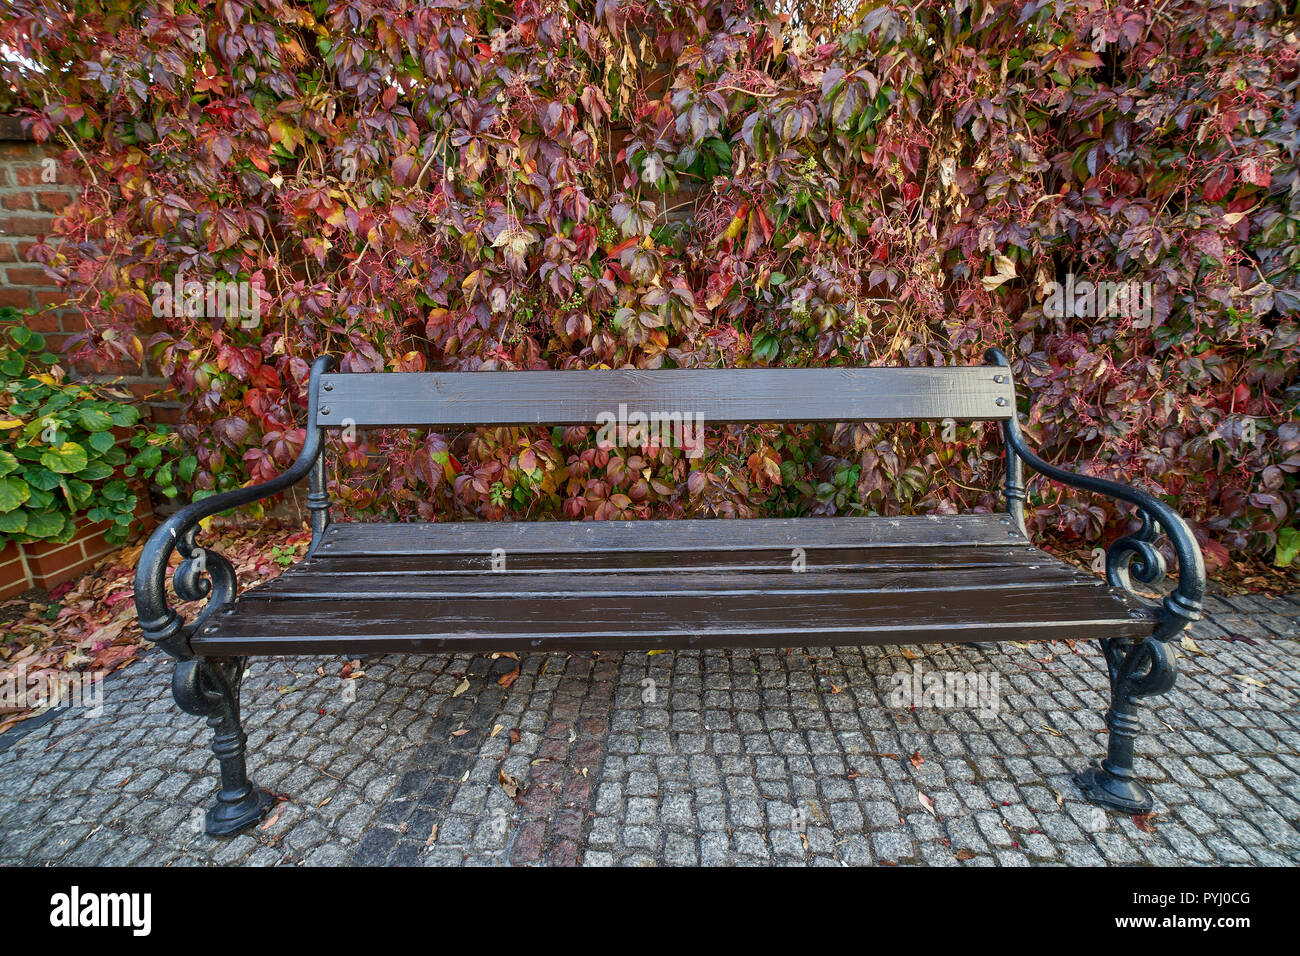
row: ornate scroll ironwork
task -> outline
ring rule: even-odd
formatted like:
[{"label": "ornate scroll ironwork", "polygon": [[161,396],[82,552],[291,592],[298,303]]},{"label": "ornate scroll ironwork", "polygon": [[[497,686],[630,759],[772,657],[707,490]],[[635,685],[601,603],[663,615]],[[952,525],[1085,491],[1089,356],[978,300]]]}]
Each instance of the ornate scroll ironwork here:
[{"label": "ornate scroll ironwork", "polygon": [[[243,658],[196,659],[189,643],[192,637],[206,627],[212,616],[237,599],[237,580],[233,567],[223,556],[196,543],[202,520],[223,511],[271,496],[311,475],[313,499],[310,503],[314,547],[328,522],[328,496],[324,493],[323,436],[316,424],[320,378],[333,368],[333,358],[324,355],[313,363],[309,388],[308,420],[303,448],[293,465],[271,481],[214,495],[179,510],[163,522],[145,543],[135,577],[134,598],[143,634],[177,660],[173,678],[173,695],[184,712],[206,717],[214,732],[213,751],[219,761],[221,784],[215,806],[207,812],[207,833],[220,836],[230,835],[258,821],[274,800],[249,780],[246,773],[245,737],[239,717],[239,693],[244,665]],[[167,603],[166,578],[171,554],[178,550],[182,558],[171,579],[177,596],[186,601],[207,600],[204,608],[188,623]]]},{"label": "ornate scroll ironwork", "polygon": [[[1110,677],[1113,702],[1105,720],[1110,732],[1107,758],[1075,777],[1085,796],[1096,802],[1134,812],[1150,810],[1152,799],[1137,781],[1133,769],[1134,739],[1140,727],[1135,700],[1170,691],[1176,678],[1175,658],[1166,643],[1191,622],[1201,618],[1205,586],[1205,571],[1201,551],[1189,526],[1172,508],[1154,496],[1118,482],[1077,474],[1044,462],[1027,445],[1014,414],[1002,425],[1006,445],[1007,475],[1004,490],[1008,512],[1022,528],[1025,494],[1023,466],[1060,483],[1133,504],[1141,523],[1139,529],[1114,541],[1106,552],[1106,574],[1108,585],[1122,591],[1143,607],[1152,622],[1152,635],[1139,642],[1102,640]],[[1170,541],[1177,561],[1178,579],[1176,587],[1155,604],[1134,589],[1133,581],[1153,587],[1165,579],[1166,561],[1155,543],[1157,532],[1163,532]],[[993,348],[984,356],[991,365],[1010,367],[1006,355]]]},{"label": "ornate scroll ironwork", "polygon": [[1109,734],[1107,757],[1073,777],[1087,799],[1118,809],[1136,813],[1150,812],[1153,805],[1152,797],[1138,781],[1134,769],[1134,742],[1141,728],[1137,707],[1138,698],[1159,695],[1172,689],[1176,679],[1176,665],[1173,652],[1165,641],[1152,637],[1133,644],[1106,639],[1099,641],[1106,659],[1113,700],[1105,718]]},{"label": "ornate scroll ironwork", "polygon": [[220,785],[215,804],[206,814],[206,833],[215,836],[229,836],[259,821],[276,801],[270,793],[252,783],[247,776],[245,754],[247,737],[242,728],[239,713],[239,694],[245,662],[244,657],[218,660],[194,659],[177,663],[173,676],[173,696],[183,711],[206,718],[214,733],[212,749],[219,762]]}]

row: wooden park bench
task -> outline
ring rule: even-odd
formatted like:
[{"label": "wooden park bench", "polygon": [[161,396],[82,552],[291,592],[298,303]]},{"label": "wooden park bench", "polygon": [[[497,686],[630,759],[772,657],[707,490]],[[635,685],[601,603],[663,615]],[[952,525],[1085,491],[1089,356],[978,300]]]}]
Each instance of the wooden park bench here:
[{"label": "wooden park bench", "polygon": [[[148,540],[136,574],[135,598],[144,634],[177,659],[172,690],[182,710],[209,718],[222,780],[206,831],[226,836],[254,824],[273,799],[248,779],[239,709],[240,684],[247,655],[582,651],[1097,639],[1104,651],[1112,689],[1107,757],[1074,778],[1088,799],[1130,812],[1148,811],[1153,802],[1133,773],[1138,699],[1170,690],[1176,673],[1169,639],[1200,614],[1205,569],[1191,530],[1171,508],[1148,493],[1046,464],[1028,448],[1016,422],[1016,392],[1006,358],[993,350],[987,365],[975,367],[337,374],[329,357],[312,366],[306,439],[298,460],[276,480],[207,497],[172,514]],[[911,421],[1000,422],[1005,445],[1005,513],[944,516],[580,522],[331,524],[323,455],[325,430],[348,427],[593,425],[622,406],[646,413],[698,415],[712,423]],[[307,477],[312,542],[307,556],[276,579],[239,595],[232,565],[197,543],[201,519],[285,490]],[[1033,547],[1024,525],[1025,466],[1050,479],[1134,505],[1141,527],[1109,546],[1105,582]],[[1156,532],[1167,534],[1179,564],[1177,586],[1160,601],[1135,593],[1131,580],[1154,586],[1165,574]],[[172,586],[183,600],[208,600],[189,622],[168,605],[165,583],[172,551],[180,551]]]}]

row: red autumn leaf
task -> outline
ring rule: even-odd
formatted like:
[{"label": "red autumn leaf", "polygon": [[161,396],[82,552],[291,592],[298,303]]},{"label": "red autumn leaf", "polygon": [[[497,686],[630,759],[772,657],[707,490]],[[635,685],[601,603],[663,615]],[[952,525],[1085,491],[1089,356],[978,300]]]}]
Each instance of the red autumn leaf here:
[{"label": "red autumn leaf", "polygon": [[1217,167],[1205,178],[1202,188],[1202,195],[1207,201],[1214,202],[1220,200],[1228,194],[1235,178],[1235,174],[1232,168],[1225,164]]}]

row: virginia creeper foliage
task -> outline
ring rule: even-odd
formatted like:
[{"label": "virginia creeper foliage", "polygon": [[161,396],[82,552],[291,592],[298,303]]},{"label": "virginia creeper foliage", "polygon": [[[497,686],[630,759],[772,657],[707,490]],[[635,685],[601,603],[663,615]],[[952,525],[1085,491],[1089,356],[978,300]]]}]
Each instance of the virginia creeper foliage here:
[{"label": "virginia creeper foliage", "polygon": [[[761,6],[700,0],[433,0],[177,0],[154,3],[10,0],[0,31],[17,108],[37,138],[63,144],[85,187],[37,255],[84,307],[92,329],[70,345],[81,361],[153,356],[184,400],[199,490],[268,478],[300,449],[303,387],[310,357],[332,349],[348,371],[972,363],[992,344],[1013,354],[1027,430],[1046,458],[1135,481],[1167,497],[1197,524],[1212,566],[1234,551],[1270,556],[1295,520],[1300,429],[1295,422],[1300,201],[1297,173],[1297,24],[1283,4],[1224,2],[863,2],[827,24]],[[996,507],[997,445],[992,429],[886,426],[712,429],[702,458],[671,448],[596,449],[591,429],[363,433],[337,446],[333,491],[354,510],[434,518],[723,516],[924,512]],[[184,278],[252,283],[262,294],[256,327],[182,314],[156,318],[152,288]],[[1150,315],[1071,318],[1046,313],[1043,288],[1070,275],[1091,281],[1152,283]],[[1034,485],[1032,522],[1080,545],[1128,519],[1105,501]]]}]

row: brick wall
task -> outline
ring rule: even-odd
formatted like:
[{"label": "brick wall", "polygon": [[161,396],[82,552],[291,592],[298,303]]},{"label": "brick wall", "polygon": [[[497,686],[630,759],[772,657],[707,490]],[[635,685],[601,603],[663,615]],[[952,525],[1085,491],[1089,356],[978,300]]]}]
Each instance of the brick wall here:
[{"label": "brick wall", "polygon": [[[51,236],[54,217],[72,201],[78,192],[74,172],[61,163],[61,149],[36,144],[25,136],[16,118],[0,115],[0,306],[41,310],[27,320],[32,329],[44,334],[55,352],[69,336],[84,329],[82,315],[38,265],[27,260],[28,252],[40,237]],[[51,588],[84,572],[98,560],[115,549],[103,540],[104,525],[86,523],[68,544],[24,544],[0,541],[0,601],[34,587]],[[146,415],[154,420],[174,422],[177,404],[166,400],[165,381],[147,367],[123,366],[102,377],[132,391],[146,407]],[[141,531],[152,524],[152,515],[147,493],[142,493],[139,514]]]}]

